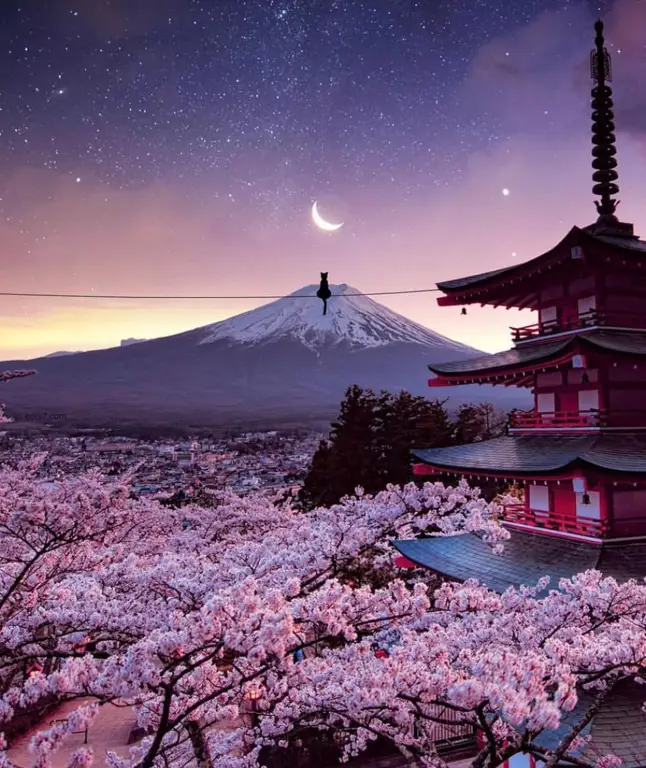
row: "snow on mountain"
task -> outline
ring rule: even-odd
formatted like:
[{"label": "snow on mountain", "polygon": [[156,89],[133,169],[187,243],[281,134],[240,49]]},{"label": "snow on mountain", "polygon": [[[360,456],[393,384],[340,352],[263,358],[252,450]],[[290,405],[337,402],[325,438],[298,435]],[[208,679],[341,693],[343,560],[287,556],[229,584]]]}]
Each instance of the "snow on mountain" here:
[{"label": "snow on mountain", "polygon": [[206,344],[221,340],[253,345],[286,338],[296,339],[313,351],[330,344],[345,343],[355,348],[372,348],[398,342],[413,343],[442,348],[452,352],[469,352],[473,350],[408,319],[366,296],[347,284],[329,286],[333,295],[328,302],[327,315],[322,314],[323,304],[315,295],[319,285],[308,285],[283,298],[204,328],[208,335],[200,343]]}]

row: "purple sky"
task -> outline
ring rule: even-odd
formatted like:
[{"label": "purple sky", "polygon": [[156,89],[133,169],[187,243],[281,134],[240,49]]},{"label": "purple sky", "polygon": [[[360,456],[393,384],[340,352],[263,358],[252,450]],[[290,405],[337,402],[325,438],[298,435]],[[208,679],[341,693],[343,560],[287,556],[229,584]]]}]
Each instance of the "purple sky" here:
[{"label": "purple sky", "polygon": [[[613,63],[622,218],[646,236],[645,177],[646,90],[640,87],[646,65],[646,2],[621,0],[608,4],[490,0],[487,20],[472,20],[466,3],[453,2],[440,18],[428,18],[412,0],[363,5],[355,22],[329,21],[330,52],[341,51],[333,61],[322,42],[308,43],[310,19],[296,0],[269,3],[275,25],[302,15],[250,65],[256,33],[262,40],[264,16],[236,22],[223,46],[204,20],[199,28],[214,45],[208,56],[230,61],[228,72],[209,72],[192,54],[197,41],[177,31],[197,27],[183,0],[165,0],[163,20],[155,10],[134,20],[124,14],[84,16],[83,5],[60,1],[56,19],[12,12],[4,77],[11,81],[1,114],[0,284],[5,291],[164,294],[285,294],[316,280],[321,269],[329,271],[331,280],[368,292],[432,287],[435,282],[526,260],[552,247],[574,224],[584,226],[596,219],[591,189],[588,55],[594,40],[593,20],[601,10]],[[264,303],[244,300],[177,302],[1,298],[0,311],[0,359],[32,357],[53,351],[110,347],[126,337],[151,338],[207,324]],[[531,323],[531,315],[473,308],[465,318],[455,309],[437,307],[434,294],[383,297],[384,304],[435,330],[486,351],[509,346],[508,325]],[[340,231],[326,235],[312,226],[308,209],[315,198],[326,215],[346,222]],[[57,28],[69,36],[65,50],[47,50]],[[361,38],[344,38],[353,30],[362,23]],[[280,108],[268,108],[269,99],[282,100]],[[162,36],[167,15],[173,31]]]}]

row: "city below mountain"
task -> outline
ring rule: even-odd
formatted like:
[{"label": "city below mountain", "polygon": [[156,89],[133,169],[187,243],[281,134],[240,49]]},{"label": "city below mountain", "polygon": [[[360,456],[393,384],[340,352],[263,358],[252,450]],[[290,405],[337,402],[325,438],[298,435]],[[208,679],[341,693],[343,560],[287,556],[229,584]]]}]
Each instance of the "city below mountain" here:
[{"label": "city below mountain", "polygon": [[53,422],[81,426],[170,425],[183,426],[300,426],[323,424],[335,415],[346,388],[352,384],[395,392],[404,389],[419,395],[450,400],[449,404],[490,401],[505,410],[525,404],[523,393],[478,386],[428,390],[428,363],[463,359],[477,355],[478,351],[446,338],[398,314],[347,285],[332,286],[327,315],[323,315],[321,301],[313,297],[318,287],[312,284],[274,302],[214,324],[167,337],[149,340],[127,339],[118,347],[85,352],[55,353],[26,362],[17,360],[0,363],[0,370],[24,367],[36,369],[38,375],[9,383],[1,393],[9,414],[19,421]]}]

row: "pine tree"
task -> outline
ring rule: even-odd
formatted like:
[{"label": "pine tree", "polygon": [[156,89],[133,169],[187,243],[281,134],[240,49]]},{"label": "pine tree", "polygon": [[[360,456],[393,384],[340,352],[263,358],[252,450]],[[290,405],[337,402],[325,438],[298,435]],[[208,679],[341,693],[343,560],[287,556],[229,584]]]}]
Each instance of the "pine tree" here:
[{"label": "pine tree", "polygon": [[503,435],[508,416],[497,410],[490,402],[482,404],[469,404],[460,406],[454,426],[454,440],[456,444],[470,443],[494,438]]},{"label": "pine tree", "polygon": [[341,404],[339,417],[332,425],[329,440],[322,442],[316,452],[299,498],[306,508],[337,503],[343,496],[352,494],[359,485],[370,495],[384,489],[389,483],[400,484],[411,481],[411,448],[417,447],[450,445],[453,430],[443,402],[427,400],[403,391],[397,395],[384,391],[378,394],[355,385],[349,388]]}]

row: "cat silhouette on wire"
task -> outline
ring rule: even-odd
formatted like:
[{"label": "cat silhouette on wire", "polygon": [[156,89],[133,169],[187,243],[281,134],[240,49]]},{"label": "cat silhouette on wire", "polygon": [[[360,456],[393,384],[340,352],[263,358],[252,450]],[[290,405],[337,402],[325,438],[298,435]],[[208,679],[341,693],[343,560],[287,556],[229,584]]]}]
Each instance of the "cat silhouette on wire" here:
[{"label": "cat silhouette on wire", "polygon": [[328,272],[321,272],[321,279],[319,288],[316,295],[319,298],[323,301],[323,315],[327,315],[327,301],[332,295],[329,287],[328,278]]}]

